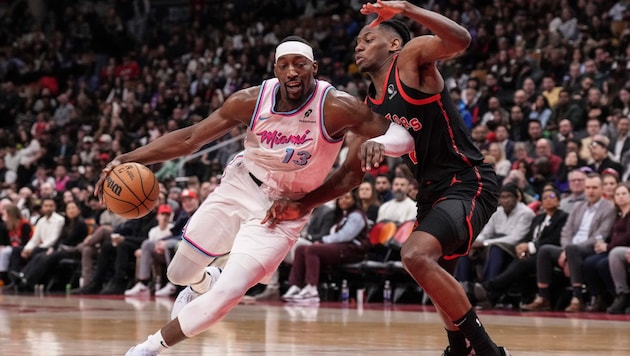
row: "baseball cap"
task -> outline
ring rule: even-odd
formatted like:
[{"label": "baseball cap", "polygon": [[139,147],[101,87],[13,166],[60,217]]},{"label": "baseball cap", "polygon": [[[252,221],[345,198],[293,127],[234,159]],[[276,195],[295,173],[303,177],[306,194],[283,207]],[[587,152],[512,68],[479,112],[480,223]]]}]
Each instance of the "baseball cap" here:
[{"label": "baseball cap", "polygon": [[101,153],[99,157],[101,161],[102,160],[109,161],[110,157],[108,153]]},{"label": "baseball cap", "polygon": [[159,206],[158,209],[157,213],[160,214],[171,214],[172,212],[172,208],[167,204],[163,204]]},{"label": "baseball cap", "polygon": [[197,199],[197,193],[194,191],[189,189],[185,189],[181,192],[180,197],[180,199],[186,198],[190,198]]},{"label": "baseball cap", "polygon": [[89,136],[84,136],[82,141],[85,143],[90,143],[94,141],[93,137]]}]

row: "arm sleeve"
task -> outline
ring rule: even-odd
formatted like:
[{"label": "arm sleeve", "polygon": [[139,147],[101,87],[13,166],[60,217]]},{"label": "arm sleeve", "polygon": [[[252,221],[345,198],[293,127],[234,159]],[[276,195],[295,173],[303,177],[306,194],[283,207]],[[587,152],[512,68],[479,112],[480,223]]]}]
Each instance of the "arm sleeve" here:
[{"label": "arm sleeve", "polygon": [[375,142],[383,144],[385,147],[385,153],[387,156],[398,157],[403,155],[415,149],[415,143],[413,138],[405,128],[395,123],[391,123],[385,134],[376,137],[369,140]]},{"label": "arm sleeve", "polygon": [[349,242],[356,238],[361,232],[365,228],[366,222],[361,214],[356,212],[350,214],[346,222],[341,229],[336,232],[330,234],[323,237],[322,240],[325,243],[336,243]]}]

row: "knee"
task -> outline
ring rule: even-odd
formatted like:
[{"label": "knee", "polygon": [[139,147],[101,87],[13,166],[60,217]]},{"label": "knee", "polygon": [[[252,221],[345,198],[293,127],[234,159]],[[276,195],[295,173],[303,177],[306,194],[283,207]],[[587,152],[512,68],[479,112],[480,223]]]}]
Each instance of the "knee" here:
[{"label": "knee", "polygon": [[183,270],[178,268],[173,264],[169,264],[167,268],[167,278],[171,283],[184,286],[190,284],[191,284],[191,276]]},{"label": "knee", "polygon": [[571,244],[566,246],[564,251],[567,256],[572,255],[579,251],[579,246],[577,245],[573,245]]},{"label": "knee", "polygon": [[97,254],[96,253],[97,251],[95,247],[90,245],[86,245],[81,248],[81,253],[83,258],[90,258]]},{"label": "knee", "polygon": [[430,248],[416,244],[405,244],[401,250],[401,259],[405,269],[410,272],[417,278],[421,278],[421,275],[430,270],[430,268],[438,266],[437,261],[440,256],[432,252]]}]

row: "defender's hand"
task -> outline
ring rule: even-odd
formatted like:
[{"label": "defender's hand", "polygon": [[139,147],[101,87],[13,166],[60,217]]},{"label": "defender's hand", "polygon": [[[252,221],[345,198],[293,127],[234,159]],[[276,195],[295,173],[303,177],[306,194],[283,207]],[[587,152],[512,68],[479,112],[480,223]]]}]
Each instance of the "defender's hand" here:
[{"label": "defender's hand", "polygon": [[271,227],[275,226],[279,222],[287,220],[294,220],[299,218],[307,214],[302,209],[302,205],[298,202],[285,199],[276,200],[268,210],[266,216],[261,222],[261,224],[265,224],[269,222]]},{"label": "defender's hand", "polygon": [[377,169],[385,157],[385,147],[383,144],[372,141],[365,141],[361,146],[359,154],[359,158],[361,161],[361,166],[363,167],[363,171],[370,171],[373,167]]},{"label": "defender's hand", "polygon": [[363,5],[360,11],[363,15],[367,15],[375,13],[378,17],[370,23],[369,27],[376,27],[382,22],[387,20],[400,13],[404,10],[405,6],[405,1],[385,1],[377,0],[377,3],[368,3]]},{"label": "defender's hand", "polygon": [[100,205],[104,205],[103,194],[103,185],[105,181],[106,177],[114,168],[122,163],[122,162],[117,159],[114,159],[106,165],[103,169],[99,179],[95,185],[94,195],[98,197]]}]

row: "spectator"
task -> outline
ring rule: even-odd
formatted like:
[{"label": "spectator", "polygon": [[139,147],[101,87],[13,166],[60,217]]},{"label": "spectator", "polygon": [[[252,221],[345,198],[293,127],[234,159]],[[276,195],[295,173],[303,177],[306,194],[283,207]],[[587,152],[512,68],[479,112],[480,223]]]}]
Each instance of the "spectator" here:
[{"label": "spectator", "polygon": [[573,207],[576,203],[585,201],[586,199],[584,191],[585,191],[585,187],[586,173],[580,169],[576,169],[569,172],[568,176],[569,188],[569,194],[562,199],[560,205],[560,209],[570,214],[573,209]]},{"label": "spectator", "polygon": [[317,241],[311,245],[303,245],[296,248],[289,280],[290,287],[282,297],[284,301],[305,302],[319,302],[318,284],[321,266],[335,266],[344,263],[350,263],[359,261],[364,258],[368,246],[367,221],[357,204],[356,190],[337,198],[335,213],[335,225],[330,233],[322,237],[321,242]]},{"label": "spectator", "polygon": [[498,125],[495,129],[495,142],[499,144],[503,147],[503,151],[505,152],[505,158],[512,162],[514,158],[514,149],[515,145],[514,141],[509,139],[509,133],[507,127],[504,125]]},{"label": "spectator", "polygon": [[600,239],[595,242],[594,248],[595,254],[588,257],[584,260],[584,276],[588,292],[594,300],[589,307],[589,311],[601,312],[606,310],[606,293],[614,294],[616,290],[609,265],[609,253],[618,246],[623,247],[630,246],[630,227],[628,213],[630,210],[630,185],[623,183],[614,188],[614,200],[617,210],[620,214],[617,218],[611,230],[610,238],[606,239]]},{"label": "spectator", "polygon": [[586,132],[588,136],[581,139],[582,144],[581,145],[580,157],[586,161],[590,164],[592,162],[590,150],[590,145],[596,135],[600,134],[601,128],[601,123],[598,118],[589,118],[586,124]]},{"label": "spectator", "polygon": [[583,120],[584,112],[580,105],[572,100],[570,91],[566,89],[561,89],[558,95],[558,102],[556,106],[552,106],[552,112],[547,125],[559,125],[560,121],[566,119],[570,121],[574,130],[579,130],[584,128],[584,124]]},{"label": "spectator", "polygon": [[38,254],[46,252],[49,248],[54,246],[60,236],[65,220],[63,216],[55,212],[56,208],[56,202],[51,198],[44,198],[42,201],[42,216],[35,226],[33,236],[24,247],[14,247],[12,250],[9,268],[13,272],[19,273],[29,260]]},{"label": "spectator", "polygon": [[608,137],[600,134],[593,136],[592,140],[589,144],[590,155],[593,162],[589,167],[600,174],[605,170],[609,168],[613,169],[617,172],[621,172],[622,170],[621,164],[612,160],[609,156],[608,148],[610,143]]},{"label": "spectator", "polygon": [[389,177],[385,174],[379,174],[375,179],[375,187],[379,200],[381,204],[386,202],[392,199],[394,195],[392,191],[392,183]]},{"label": "spectator", "polygon": [[494,159],[494,167],[498,177],[499,181],[506,177],[511,169],[512,165],[510,161],[506,159],[506,156],[502,144],[496,142],[492,142],[489,147],[489,153]]},{"label": "spectator", "polygon": [[87,236],[77,247],[81,254],[81,276],[83,280],[83,286],[89,285],[93,279],[96,261],[98,252],[102,244],[111,241],[111,234],[113,229],[116,229],[127,220],[105,209],[100,211],[96,216],[97,227],[94,228],[92,233]]},{"label": "spectator", "polygon": [[534,101],[531,106],[531,110],[529,116],[529,120],[535,120],[539,121],[543,129],[547,129],[548,122],[551,115],[551,110],[546,98],[543,94],[537,94],[534,99]]},{"label": "spectator", "polygon": [[0,202],[0,206],[2,213],[2,221],[0,221],[0,279],[7,285],[9,285],[8,273],[11,254],[13,248],[23,248],[32,236],[33,229],[28,220],[23,217],[18,207],[14,204],[7,202]]},{"label": "spectator", "polygon": [[[172,210],[169,204],[163,204],[158,207],[156,218],[158,224],[149,230],[148,238],[142,242],[141,248],[135,251],[135,255],[138,261],[137,265],[136,278],[137,282],[132,288],[125,291],[124,296],[147,296],[151,293],[148,286],[150,279],[154,260],[161,259],[161,263],[168,265],[168,261],[166,260],[163,247],[160,251],[159,255],[156,244],[164,238],[172,236],[172,230],[173,226],[170,222]],[[169,296],[176,291],[173,285],[173,291],[167,295]],[[158,290],[155,290],[157,296]],[[157,278],[157,276],[152,277]]]},{"label": "spectator", "polygon": [[504,271],[495,277],[484,281],[481,287],[475,286],[475,296],[478,302],[485,302],[486,306],[493,307],[510,287],[514,285],[524,293],[528,290],[527,277],[536,273],[536,265],[537,253],[541,247],[548,244],[559,246],[560,242],[560,233],[568,217],[567,213],[559,209],[560,201],[559,191],[548,189],[542,193],[542,213],[538,214],[533,220],[526,235],[515,245],[514,252],[516,257]]},{"label": "spectator", "polygon": [[417,209],[416,204],[412,199],[408,197],[409,185],[409,179],[405,177],[395,177],[393,183],[392,191],[395,198],[382,204],[379,208],[378,214],[376,222],[387,221],[392,221],[398,224],[408,221],[412,221],[416,219]]},{"label": "spectator", "polygon": [[376,221],[378,216],[378,212],[380,204],[377,193],[373,184],[369,181],[364,181],[359,185],[358,190],[358,205],[361,210],[366,215],[369,224],[374,224]]},{"label": "spectator", "polygon": [[602,171],[603,187],[603,194],[604,198],[608,199],[614,202],[614,192],[619,182],[619,173],[613,169],[609,168]]},{"label": "spectator", "polygon": [[630,120],[627,116],[623,116],[618,119],[618,121],[616,126],[617,130],[616,131],[617,133],[615,137],[611,137],[610,142],[608,149],[612,156],[613,160],[617,162],[621,162],[623,155],[630,150],[630,140],[628,136],[630,129]]},{"label": "spectator", "polygon": [[[140,246],[142,241],[148,238],[148,231],[156,224],[155,211],[141,218],[126,221],[112,230],[110,241],[106,241],[102,243],[97,259],[95,271],[90,282],[82,287],[71,291],[72,294],[123,294],[126,288],[128,277],[135,265],[134,251]],[[106,286],[107,278],[113,274]]]},{"label": "spectator", "polygon": [[578,203],[570,213],[566,223],[562,230],[560,246],[546,245],[541,247],[537,259],[537,279],[538,293],[534,301],[522,306],[522,310],[531,311],[547,310],[551,309],[551,299],[550,284],[552,279],[553,269],[555,265],[564,270],[566,276],[570,278],[573,289],[573,296],[570,304],[564,311],[569,312],[579,312],[585,309],[584,297],[582,293],[583,277],[583,262],[586,257],[595,254],[594,247],[596,240],[609,235],[615,218],[613,203],[602,198],[603,190],[602,177],[595,173],[591,173],[586,177],[585,188],[586,201]]},{"label": "spectator", "polygon": [[57,270],[57,267],[60,261],[65,258],[79,258],[80,254],[77,245],[88,235],[88,228],[84,220],[80,215],[80,210],[77,202],[73,201],[66,204],[65,211],[65,222],[61,230],[59,237],[53,246],[49,247],[46,252],[35,255],[28,263],[20,274],[21,283],[25,287],[32,288],[37,284],[47,284],[48,281]]},{"label": "spectator", "polygon": [[562,158],[554,154],[553,155],[552,144],[550,140],[545,138],[540,138],[535,142],[536,153],[536,157],[545,157],[549,160],[550,168],[550,176],[546,178],[555,179],[563,162]]},{"label": "spectator", "polygon": [[458,262],[455,274],[458,281],[466,283],[475,281],[474,275],[478,265],[482,267],[482,272],[478,279],[480,281],[490,280],[498,275],[511,261],[514,256],[513,252],[515,244],[525,236],[535,214],[522,201],[522,193],[515,184],[507,184],[500,188],[499,205],[497,210],[490,218],[471,247],[468,256],[461,256]]},{"label": "spectator", "polygon": [[555,154],[561,157],[565,157],[567,150],[567,145],[570,140],[575,140],[576,134],[573,128],[571,121],[567,119],[561,119],[558,125],[558,132],[552,135],[551,139],[553,143],[554,150],[554,154]]}]

